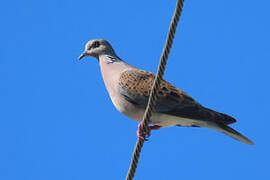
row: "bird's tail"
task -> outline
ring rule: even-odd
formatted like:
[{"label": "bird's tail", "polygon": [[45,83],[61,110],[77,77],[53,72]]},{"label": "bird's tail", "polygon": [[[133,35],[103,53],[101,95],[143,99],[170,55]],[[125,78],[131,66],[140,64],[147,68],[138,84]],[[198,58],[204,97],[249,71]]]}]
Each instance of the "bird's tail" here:
[{"label": "bird's tail", "polygon": [[255,144],[253,142],[243,135],[227,125],[226,125],[222,123],[214,123],[210,125],[209,128],[211,128],[223,133],[235,139],[247,144],[251,145]]}]

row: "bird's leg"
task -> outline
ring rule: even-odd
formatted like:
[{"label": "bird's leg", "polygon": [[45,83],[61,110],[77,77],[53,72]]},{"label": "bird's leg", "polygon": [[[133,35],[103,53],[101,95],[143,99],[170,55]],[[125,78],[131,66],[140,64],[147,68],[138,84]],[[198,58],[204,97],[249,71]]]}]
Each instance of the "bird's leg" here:
[{"label": "bird's leg", "polygon": [[147,137],[145,139],[143,136],[141,130],[141,125],[142,127],[141,121],[138,126],[137,135],[137,137],[143,140],[148,141],[149,139],[147,138],[149,138],[151,134],[151,130],[157,130],[161,128],[161,126],[155,125],[151,126],[147,126],[148,130],[148,134],[144,135]]}]

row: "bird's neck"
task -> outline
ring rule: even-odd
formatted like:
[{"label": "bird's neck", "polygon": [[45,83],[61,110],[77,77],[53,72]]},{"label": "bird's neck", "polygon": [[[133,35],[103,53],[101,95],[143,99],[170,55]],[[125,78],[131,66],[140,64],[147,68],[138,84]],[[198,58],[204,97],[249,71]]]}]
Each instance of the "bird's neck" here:
[{"label": "bird's neck", "polygon": [[127,69],[133,67],[122,60],[117,56],[113,54],[104,54],[99,56],[99,63],[101,71],[103,78],[113,78],[119,74],[121,74],[118,72],[121,72]]},{"label": "bird's neck", "polygon": [[108,62],[108,63],[121,62],[122,60],[113,52],[110,53],[100,54],[97,59],[100,61],[104,61],[104,60]]},{"label": "bird's neck", "polygon": [[117,94],[118,90],[118,85],[121,73],[126,70],[131,68],[133,67],[123,61],[115,59],[111,59],[117,57],[111,57],[108,55],[101,55],[99,58],[99,63],[102,76],[106,87],[112,100]]}]

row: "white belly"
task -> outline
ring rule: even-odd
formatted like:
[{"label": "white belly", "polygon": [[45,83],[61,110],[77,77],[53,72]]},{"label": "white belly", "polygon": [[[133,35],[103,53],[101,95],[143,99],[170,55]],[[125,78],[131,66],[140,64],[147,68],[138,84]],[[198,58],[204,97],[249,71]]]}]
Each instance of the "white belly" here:
[{"label": "white belly", "polygon": [[[156,125],[164,127],[174,126],[177,125],[189,127],[192,126],[205,126],[205,122],[203,121],[190,119],[186,118],[182,118],[166,114],[160,113],[153,113],[150,119],[150,123],[154,125]],[[117,108],[119,111],[128,117],[132,119],[137,121],[141,121],[143,117],[144,113],[144,111],[146,110],[135,107],[133,104],[129,103],[126,103],[126,100],[124,106],[122,103],[121,108]]]},{"label": "white belly", "polygon": [[189,127],[192,126],[202,126],[203,121],[196,120],[185,118],[178,117],[166,114],[158,113],[154,113],[152,117],[151,118],[151,122],[152,124],[157,125],[164,127],[174,126],[176,125]]}]

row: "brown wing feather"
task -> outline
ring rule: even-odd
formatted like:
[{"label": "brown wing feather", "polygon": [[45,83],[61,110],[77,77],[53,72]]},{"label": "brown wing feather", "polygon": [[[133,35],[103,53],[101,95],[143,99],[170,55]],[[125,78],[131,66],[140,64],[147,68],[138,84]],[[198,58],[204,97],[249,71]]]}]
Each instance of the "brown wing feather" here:
[{"label": "brown wing feather", "polygon": [[[184,92],[174,86],[165,80],[161,80],[160,89],[158,93],[158,98],[157,103],[155,107],[155,112],[161,112],[167,114],[185,118],[203,120],[208,121],[212,121],[221,123],[228,124],[236,122],[236,120],[228,115],[211,110],[202,106]],[[127,70],[121,74],[119,84],[121,88],[120,91],[126,98],[128,100],[134,104],[143,108],[145,108],[147,104],[151,89],[155,76],[154,74],[146,71],[138,70]]]}]

